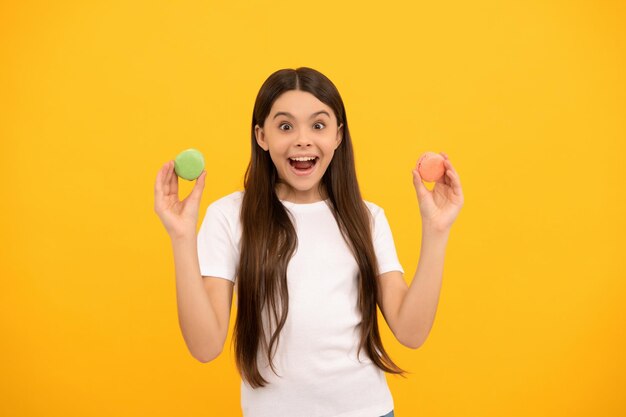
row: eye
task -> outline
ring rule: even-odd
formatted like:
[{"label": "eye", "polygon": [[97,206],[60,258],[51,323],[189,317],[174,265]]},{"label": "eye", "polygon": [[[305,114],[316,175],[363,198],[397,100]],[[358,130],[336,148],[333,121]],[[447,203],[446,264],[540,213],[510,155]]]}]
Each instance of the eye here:
[{"label": "eye", "polygon": [[325,127],[325,124],[321,122],[317,122],[313,125],[315,126],[316,125],[320,125],[324,127]]},{"label": "eye", "polygon": [[282,130],[286,130],[281,128],[283,127],[281,126],[285,125],[290,127],[290,125],[286,123],[282,123],[279,125],[279,129]]}]

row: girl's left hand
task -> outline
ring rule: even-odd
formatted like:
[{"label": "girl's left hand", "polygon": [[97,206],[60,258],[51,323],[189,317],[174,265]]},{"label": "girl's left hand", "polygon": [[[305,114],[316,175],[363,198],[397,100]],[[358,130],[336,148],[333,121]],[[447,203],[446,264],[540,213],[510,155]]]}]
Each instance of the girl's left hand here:
[{"label": "girl's left hand", "polygon": [[435,185],[432,191],[428,190],[422,181],[422,179],[416,167],[413,171],[413,181],[416,191],[422,218],[422,226],[426,227],[439,231],[448,231],[458,215],[463,204],[464,199],[459,176],[449,160],[447,154],[442,152],[440,153],[444,158],[444,165],[445,171],[443,176],[435,182]]}]

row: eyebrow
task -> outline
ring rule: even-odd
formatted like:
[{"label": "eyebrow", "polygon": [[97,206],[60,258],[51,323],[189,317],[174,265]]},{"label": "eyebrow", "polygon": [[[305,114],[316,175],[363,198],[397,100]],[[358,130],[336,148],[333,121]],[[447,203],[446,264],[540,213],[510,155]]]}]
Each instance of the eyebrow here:
[{"label": "eyebrow", "polygon": [[[284,115],[293,119],[295,119],[295,117],[291,114],[287,112],[277,112],[274,116],[273,120],[274,119],[280,115]],[[312,114],[310,118],[312,118],[320,114],[326,114],[330,119],[330,117],[329,113],[324,110],[322,110]]]}]

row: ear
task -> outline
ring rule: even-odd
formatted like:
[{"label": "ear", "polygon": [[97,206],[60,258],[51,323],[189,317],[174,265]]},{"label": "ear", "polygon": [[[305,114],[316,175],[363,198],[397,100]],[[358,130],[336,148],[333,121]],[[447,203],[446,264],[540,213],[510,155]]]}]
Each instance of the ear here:
[{"label": "ear", "polygon": [[335,149],[337,149],[340,145],[343,138],[343,122],[338,128],[338,130],[336,140],[336,145]]},{"label": "ear", "polygon": [[255,125],[255,138],[259,146],[267,152],[269,148],[265,139],[265,137],[263,129],[258,125],[259,124]]}]

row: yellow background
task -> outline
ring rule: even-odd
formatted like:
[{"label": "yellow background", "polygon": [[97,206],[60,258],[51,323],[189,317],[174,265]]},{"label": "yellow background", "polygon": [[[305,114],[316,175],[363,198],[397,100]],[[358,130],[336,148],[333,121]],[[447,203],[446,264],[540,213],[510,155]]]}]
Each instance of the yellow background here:
[{"label": "yellow background", "polygon": [[[1,232],[1,416],[238,416],[240,381],[229,346],[218,360],[204,365],[188,354],[177,321],[173,259],[168,235],[153,210],[155,177],[159,168],[183,149],[194,147],[204,152],[208,175],[200,215],[212,201],[240,188],[248,160],[252,106],[261,83],[276,69],[310,66],[324,73],[337,85],[346,105],[363,196],[385,208],[409,284],[418,261],[421,227],[411,170],[423,151],[446,151],[461,177],[466,202],[451,232],[447,249],[442,292],[434,327],[425,345],[414,351],[399,344],[382,321],[383,340],[393,360],[412,373],[407,380],[387,375],[398,416],[614,416],[626,414],[625,260],[626,9],[622,1],[472,1],[299,2],[274,0],[242,2],[108,1],[0,2],[0,174],[2,179]],[[181,198],[189,194],[193,183],[181,180]]]}]

